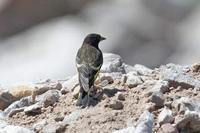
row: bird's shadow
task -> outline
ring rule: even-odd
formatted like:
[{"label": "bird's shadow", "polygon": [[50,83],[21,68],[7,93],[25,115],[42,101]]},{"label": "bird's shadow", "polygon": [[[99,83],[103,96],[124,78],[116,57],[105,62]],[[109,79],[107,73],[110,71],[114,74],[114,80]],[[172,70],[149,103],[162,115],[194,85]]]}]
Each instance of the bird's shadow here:
[{"label": "bird's shadow", "polygon": [[110,97],[108,98],[114,97],[117,92],[123,92],[126,90],[123,90],[115,88],[111,89],[110,88],[106,88],[102,89],[101,87],[101,89],[102,91],[97,92],[97,91],[93,94],[94,95],[90,97],[90,106],[96,106],[100,101],[101,103],[101,101],[103,98],[104,94],[108,97]]}]

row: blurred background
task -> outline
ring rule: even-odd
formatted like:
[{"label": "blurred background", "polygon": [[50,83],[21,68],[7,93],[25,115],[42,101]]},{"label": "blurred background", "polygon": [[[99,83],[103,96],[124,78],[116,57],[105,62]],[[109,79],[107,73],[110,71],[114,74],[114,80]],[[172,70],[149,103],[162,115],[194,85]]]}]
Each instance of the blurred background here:
[{"label": "blurred background", "polygon": [[76,73],[75,62],[76,52],[81,45],[84,38],[88,33],[99,33],[108,39],[100,44],[102,51],[115,53],[121,55],[125,62],[132,65],[136,64],[142,64],[152,68],[157,67],[161,64],[169,63],[188,64],[198,62],[200,58],[199,50],[200,50],[200,0],[100,0],[25,0],[0,0],[0,82],[1,86],[6,86],[28,82],[34,82],[47,79],[63,79]]}]

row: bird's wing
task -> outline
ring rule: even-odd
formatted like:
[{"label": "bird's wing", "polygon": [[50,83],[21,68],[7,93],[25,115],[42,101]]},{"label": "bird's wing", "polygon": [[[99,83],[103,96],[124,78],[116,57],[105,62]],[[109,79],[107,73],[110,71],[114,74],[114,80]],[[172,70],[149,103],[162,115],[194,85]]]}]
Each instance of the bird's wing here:
[{"label": "bird's wing", "polygon": [[[76,58],[76,64],[79,74],[79,81],[84,90],[84,91],[88,92],[90,88],[93,84],[95,80],[102,65],[103,61],[102,53],[99,51],[93,51],[91,52],[95,52],[95,58],[94,56],[91,58],[92,53],[90,53],[90,57],[82,57],[80,53],[79,55],[79,51]],[[91,59],[88,59],[89,58]]]},{"label": "bird's wing", "polygon": [[97,75],[98,70],[95,70],[90,67],[86,65],[82,65],[82,66],[78,68],[79,74],[79,78],[82,88],[83,86],[84,91],[88,92],[93,83],[95,79],[96,73]]}]

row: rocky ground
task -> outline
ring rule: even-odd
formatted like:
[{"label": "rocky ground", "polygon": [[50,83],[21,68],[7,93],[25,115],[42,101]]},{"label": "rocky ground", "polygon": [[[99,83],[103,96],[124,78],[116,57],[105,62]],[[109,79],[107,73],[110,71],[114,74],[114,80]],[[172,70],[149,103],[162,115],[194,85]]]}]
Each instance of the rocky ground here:
[{"label": "rocky ground", "polygon": [[163,65],[153,70],[141,65],[130,66],[124,63],[120,56],[112,54],[104,54],[104,65],[92,91],[91,98],[91,106],[86,108],[81,108],[74,106],[78,95],[79,87],[77,78],[77,74],[67,80],[54,81],[48,80],[44,82],[29,85],[25,85],[13,87],[10,91],[4,90],[0,91],[0,109],[2,110],[0,113],[0,133],[71,133],[150,133],[200,133],[200,64],[196,64],[189,66],[183,66],[172,64]]}]

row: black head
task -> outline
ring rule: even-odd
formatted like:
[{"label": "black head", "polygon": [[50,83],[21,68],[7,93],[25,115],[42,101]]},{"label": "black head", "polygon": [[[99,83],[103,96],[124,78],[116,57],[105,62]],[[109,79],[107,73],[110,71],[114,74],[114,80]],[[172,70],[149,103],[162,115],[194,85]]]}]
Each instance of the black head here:
[{"label": "black head", "polygon": [[92,33],[93,34],[88,34],[85,38],[83,44],[88,44],[93,46],[98,47],[99,42],[106,39],[107,38],[105,38],[98,34]]}]

